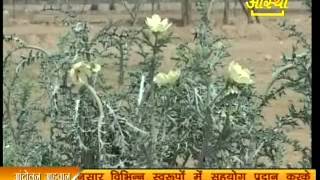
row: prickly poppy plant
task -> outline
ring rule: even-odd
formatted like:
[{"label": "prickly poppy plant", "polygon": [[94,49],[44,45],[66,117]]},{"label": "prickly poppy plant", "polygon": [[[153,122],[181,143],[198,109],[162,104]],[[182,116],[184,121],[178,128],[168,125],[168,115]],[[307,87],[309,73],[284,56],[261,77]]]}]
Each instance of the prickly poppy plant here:
[{"label": "prickly poppy plant", "polygon": [[[3,103],[4,107],[4,164],[8,166],[79,166],[83,168],[184,168],[188,162],[193,162],[195,168],[254,168],[299,167],[310,168],[311,150],[286,135],[287,127],[297,128],[301,122],[311,126],[311,85],[312,80],[311,67],[311,45],[294,27],[286,24],[280,26],[298,41],[291,54],[283,56],[281,65],[275,67],[274,74],[269,74],[274,78],[263,95],[255,90],[254,70],[250,70],[235,61],[228,63],[224,62],[228,54],[224,39],[213,34],[206,13],[209,1],[199,0],[196,5],[201,18],[196,28],[196,39],[192,42],[178,45],[173,59],[177,65],[166,71],[160,71],[164,48],[176,37],[171,31],[171,21],[158,15],[146,17],[145,26],[139,29],[123,29],[109,24],[93,37],[89,38],[89,29],[85,22],[78,21],[70,23],[70,30],[60,39],[57,52],[26,44],[15,35],[5,34],[3,41],[15,47],[6,51],[3,61],[4,89]],[[282,117],[278,116],[274,127],[263,127],[262,110],[270,101],[284,95],[287,88],[301,94],[303,107],[289,106],[289,113]],[[108,88],[108,82],[104,79],[105,63],[109,59],[118,59],[120,89]],[[283,164],[284,148],[289,144],[304,155],[298,164]],[[138,53],[144,60],[136,71],[128,71],[126,67],[132,47],[138,47]],[[35,64],[39,70],[36,83],[23,75]],[[47,139],[40,135],[36,124],[45,122],[50,125]],[[217,73],[219,68],[224,74]]]}]

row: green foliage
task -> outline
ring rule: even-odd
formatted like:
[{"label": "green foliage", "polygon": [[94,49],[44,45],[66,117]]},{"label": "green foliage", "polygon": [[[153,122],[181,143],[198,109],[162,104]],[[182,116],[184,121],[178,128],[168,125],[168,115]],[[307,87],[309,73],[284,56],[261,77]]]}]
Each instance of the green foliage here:
[{"label": "green foliage", "polygon": [[[282,167],[285,146],[289,144],[302,153],[304,157],[299,164],[287,166],[310,167],[310,149],[287,137],[285,129],[289,126],[297,129],[300,121],[310,126],[311,122],[311,47],[301,33],[297,32],[293,26],[285,26],[291,35],[298,38],[297,46],[293,49],[292,56],[282,56],[283,63],[275,69],[272,81],[265,94],[259,95],[252,85],[236,83],[216,72],[224,69],[223,62],[228,55],[224,39],[213,35],[206,14],[205,0],[197,3],[201,19],[196,29],[196,37],[193,43],[177,45],[176,54],[172,59],[178,63],[174,69],[179,69],[181,72],[177,81],[169,86],[160,86],[153,79],[158,75],[163,57],[163,50],[174,37],[170,31],[156,33],[147,28],[137,30],[131,29],[121,29],[110,24],[105,27],[91,39],[88,26],[82,22],[71,23],[70,30],[60,39],[57,52],[48,52],[40,48],[27,45],[14,36],[5,36],[4,40],[8,43],[14,41],[19,43],[4,59],[4,74],[6,78],[4,84],[4,125],[5,134],[4,143],[5,165],[56,166],[69,166],[74,165],[86,168],[108,168],[112,167],[133,168],[185,167],[187,162],[192,160],[198,168],[231,168]],[[70,79],[68,73],[73,64],[81,61],[102,64],[102,70],[107,62],[117,58],[119,67],[119,85],[124,81],[124,74],[127,70],[126,65],[130,58],[130,51],[133,46],[138,47],[138,53],[143,59],[139,70],[128,73],[130,77],[128,85],[122,85],[120,90],[115,91],[106,87],[108,84],[100,73],[89,78],[88,84],[77,89]],[[287,88],[303,95],[303,107],[289,106],[289,115],[277,117],[276,126],[266,128],[263,124],[262,110],[271,100],[283,95]],[[27,71],[27,67],[34,64],[40,64],[38,86],[33,86],[31,82],[25,81],[20,74]],[[50,125],[50,141],[45,141],[36,127],[37,121],[42,120]],[[27,56],[21,56],[15,65],[11,60],[16,50],[27,50]],[[39,96],[44,101],[39,105],[39,99],[32,98],[31,87],[40,89],[44,93]],[[302,45],[298,54],[298,43]],[[36,113],[40,114],[41,118],[37,118]],[[13,66],[17,71],[12,73]],[[19,124],[14,127],[13,122]]]},{"label": "green foliage", "polygon": [[304,3],[310,10],[311,12],[312,8],[312,1],[310,0],[305,0]]}]

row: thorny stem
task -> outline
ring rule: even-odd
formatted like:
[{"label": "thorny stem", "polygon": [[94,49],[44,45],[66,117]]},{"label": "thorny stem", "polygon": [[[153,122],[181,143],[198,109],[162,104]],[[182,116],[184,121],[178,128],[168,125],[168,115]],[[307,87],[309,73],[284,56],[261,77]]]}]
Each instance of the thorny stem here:
[{"label": "thorny stem", "polygon": [[35,46],[25,46],[21,48],[24,49],[32,49],[40,51],[46,55],[48,58],[49,54],[46,50],[45,50],[39,47]]},{"label": "thorny stem", "polygon": [[216,0],[210,0],[208,7],[207,14],[207,19],[211,18],[210,17],[212,8],[215,1]]},{"label": "thorny stem", "polygon": [[86,58],[90,63],[91,59],[90,48],[89,42],[90,44],[89,39],[89,37],[87,36],[85,36],[83,40],[85,41],[85,54]]},{"label": "thorny stem", "polygon": [[153,81],[156,69],[156,56],[158,52],[158,34],[156,33],[154,33],[155,37],[155,42],[153,46],[152,47],[152,59],[150,67],[150,70],[148,76],[148,82],[150,85],[150,86],[147,92],[146,91],[146,96],[142,99],[141,103],[148,100],[151,95],[152,95],[155,88],[155,84],[154,81]]},{"label": "thorny stem", "polygon": [[260,107],[263,106],[264,103],[267,99],[269,92],[274,84],[278,79],[279,75],[283,72],[288,70],[294,68],[294,65],[293,64],[289,64],[283,67],[274,75],[272,80],[267,87],[264,93],[264,98],[260,106]]},{"label": "thorny stem", "polygon": [[[307,76],[306,77],[308,82],[310,86],[311,88],[312,86],[312,70],[309,71],[308,67],[304,66],[302,66],[307,73]],[[310,65],[311,67],[311,64]]]},{"label": "thorny stem", "polygon": [[206,96],[207,101],[206,114],[205,121],[205,125],[203,131],[203,140],[202,149],[200,155],[199,161],[199,165],[201,168],[204,167],[204,162],[207,155],[208,146],[209,140],[209,136],[210,136],[209,132],[211,128],[210,127],[210,120],[211,120],[209,104],[210,104],[210,98],[209,87],[209,83],[207,80],[207,98]]},{"label": "thorny stem", "polygon": [[151,64],[150,77],[149,82],[152,86],[153,82],[153,80],[156,68],[156,57],[158,49],[158,34],[156,33],[154,33],[155,37],[155,42],[152,48],[152,54],[153,56]]},{"label": "thorny stem", "polygon": [[104,112],[101,100],[98,96],[94,88],[88,84],[86,83],[84,84],[86,88],[90,91],[92,95],[95,99],[98,105],[99,111],[100,115],[99,113],[98,122],[98,132],[99,148],[99,156],[100,156],[102,148],[103,148],[104,142],[103,144],[101,136],[102,130],[102,126],[103,122],[102,124],[104,117]]},{"label": "thorny stem", "polygon": [[141,77],[140,86],[139,90],[138,101],[137,105],[140,106],[143,96],[144,92],[144,87],[145,77],[142,73]]},{"label": "thorny stem", "polygon": [[45,50],[39,47],[33,46],[28,46],[24,45],[23,47],[19,47],[14,49],[15,50],[10,51],[4,59],[4,65],[6,65],[9,58],[10,56],[11,58],[12,54],[20,50],[27,49],[32,49],[42,52],[44,54],[45,54],[46,57],[49,57],[50,56],[48,52]]},{"label": "thorny stem", "polygon": [[[7,101],[5,104],[6,109],[7,113],[7,118],[9,122],[9,127],[14,138],[15,145],[17,142],[17,135],[14,130],[14,128],[12,125],[12,120],[13,122],[11,115],[11,106],[10,108],[11,100],[11,89],[13,88],[18,77],[18,73],[15,73],[14,77],[10,85],[7,89],[8,89]],[[23,49],[33,49],[41,52],[47,57],[49,57],[49,53],[45,50],[39,47],[35,46],[28,45],[23,45],[22,47],[18,47],[9,52],[4,59],[3,65],[5,70],[7,63],[7,62],[12,55],[16,52]]]},{"label": "thorny stem", "polygon": [[121,50],[120,51],[120,67],[119,82],[118,80],[120,86],[121,84],[122,86],[124,79],[124,59],[122,58],[124,58],[122,46],[121,44],[119,45]]},{"label": "thorny stem", "polygon": [[204,163],[208,154],[208,150],[209,142],[211,127],[212,117],[210,112],[210,108],[224,92],[227,87],[227,85],[216,95],[212,101],[210,101],[209,82],[208,80],[207,85],[207,106],[206,111],[205,124],[203,132],[203,140],[202,149],[200,153],[200,156],[198,160],[199,164],[199,167],[202,168],[205,166]]},{"label": "thorny stem", "polygon": [[7,88],[8,90],[7,98],[7,102],[5,103],[7,115],[7,118],[9,122],[9,126],[12,134],[14,138],[14,142],[16,142],[17,137],[16,136],[14,129],[12,126],[12,121],[13,121],[11,117],[11,106],[10,108],[11,100],[11,90],[13,87],[17,79],[17,74],[12,81],[11,85]]},{"label": "thorny stem", "polygon": [[[146,152],[149,166],[149,168],[153,168],[154,162],[156,161],[156,157],[154,157],[155,150],[155,146],[157,139],[158,131],[156,127],[157,120],[156,122],[155,118],[153,111],[154,112],[155,111],[151,110],[151,129],[150,136],[151,138],[150,149]],[[154,95],[155,95],[151,89],[151,95],[150,95],[152,99],[151,100],[152,106],[150,107],[154,108],[155,106],[155,100]]]},{"label": "thorny stem", "polygon": [[[154,94],[155,96],[154,92],[155,84],[153,80],[156,69],[156,57],[158,49],[158,34],[156,33],[154,33],[155,37],[155,42],[152,48],[152,53],[153,57],[152,59],[150,72],[149,77],[149,82],[150,86],[149,93],[148,97],[146,97],[146,101],[151,95],[153,106],[151,107],[155,107]],[[154,118],[154,114],[152,112],[151,119],[151,136],[152,140],[151,143],[151,147],[150,151],[148,155],[153,161],[155,160],[153,156],[155,148],[155,144],[157,140],[157,135],[156,130],[157,130],[155,126],[156,122]],[[153,165],[152,160],[150,163],[149,161],[149,166],[152,167]]]},{"label": "thorny stem", "polygon": [[[79,113],[78,112],[80,103],[80,99],[78,97],[75,101],[75,109],[74,122],[76,122],[78,118]],[[78,124],[77,123],[78,129],[79,127],[80,132],[77,136],[78,140],[79,140],[80,148],[83,149],[88,150],[88,149],[84,144],[81,139],[81,135],[83,132],[81,129],[80,125]]]},{"label": "thorny stem", "polygon": [[119,129],[120,134],[123,138],[124,136],[123,131],[120,124],[117,116],[115,112],[109,104],[106,104],[106,105],[110,112],[113,116],[115,121],[116,122]]},{"label": "thorny stem", "polygon": [[129,13],[132,19],[132,25],[135,25],[137,18],[138,12],[140,11],[138,11],[141,5],[142,0],[141,2],[141,0],[136,0],[135,3],[134,7],[131,10],[128,6],[124,0],[121,0],[121,1],[123,5]]},{"label": "thorny stem", "polygon": [[185,168],[186,165],[191,155],[191,154],[189,151],[188,153],[182,164],[182,168]]},{"label": "thorny stem", "polygon": [[[7,89],[8,89],[7,102],[5,104],[7,114],[7,118],[9,122],[10,128],[13,135],[15,137],[14,139],[15,143],[17,138],[14,130],[14,129],[11,124],[13,120],[12,119],[11,114],[11,110],[10,106],[11,102],[11,96],[12,88],[13,88],[15,84],[17,79],[18,79],[18,73],[16,73],[15,72],[14,77],[11,83]],[[33,49],[38,50],[42,52],[48,57],[49,55],[46,51],[38,47],[32,46],[22,46],[24,47],[17,48],[12,51],[11,50],[5,58],[4,67],[3,67],[5,70],[6,66],[5,66],[9,58],[10,57],[11,57],[13,53],[17,52],[18,50],[25,49]]]},{"label": "thorny stem", "polygon": [[119,72],[120,71],[118,82],[119,85],[123,85],[124,81],[125,69],[125,61],[128,61],[127,49],[127,45],[126,42],[124,42],[120,41],[118,45],[118,46],[120,53],[120,62],[119,66],[120,66]]}]

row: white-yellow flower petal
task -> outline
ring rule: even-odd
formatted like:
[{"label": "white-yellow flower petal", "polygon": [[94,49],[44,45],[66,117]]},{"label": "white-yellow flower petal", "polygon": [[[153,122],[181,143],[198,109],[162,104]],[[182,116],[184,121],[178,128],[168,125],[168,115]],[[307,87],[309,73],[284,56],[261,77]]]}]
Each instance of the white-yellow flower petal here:
[{"label": "white-yellow flower petal", "polygon": [[161,22],[161,18],[158,14],[154,14],[152,17],[152,20],[156,23],[160,23]]},{"label": "white-yellow flower petal", "polygon": [[92,65],[91,63],[91,68],[92,72],[96,73],[100,71],[101,70],[101,66],[99,64],[93,63]]},{"label": "white-yellow flower petal", "polygon": [[170,71],[167,76],[168,82],[170,84],[174,84],[178,79],[180,75],[180,70],[176,70],[178,71]]},{"label": "white-yellow flower petal", "polygon": [[158,83],[158,86],[162,86],[166,84],[167,82],[167,78],[166,74],[162,73],[158,73],[154,78],[153,82],[154,81],[157,85]]},{"label": "white-yellow flower petal", "polygon": [[162,26],[167,26],[168,24],[168,19],[166,18],[162,20],[161,23]]},{"label": "white-yellow flower petal", "polygon": [[165,31],[171,26],[171,22],[169,25],[168,20],[167,18],[162,20],[161,22],[161,17],[159,15],[155,14],[150,18],[148,16],[145,21],[145,22],[151,31],[156,33],[160,33]]},{"label": "white-yellow flower petal", "polygon": [[90,66],[87,64],[83,62],[79,62],[75,64],[74,64],[70,70],[69,69],[69,74],[71,81],[75,84],[82,84],[87,82],[87,77],[90,76],[91,76],[92,71]]},{"label": "white-yellow flower petal", "polygon": [[237,83],[242,84],[250,84],[254,83],[250,76],[251,76],[251,72],[247,69],[243,68],[237,63],[233,61],[229,64],[228,70],[228,74],[230,79]]},{"label": "white-yellow flower petal", "polygon": [[171,85],[175,84],[178,79],[179,79],[180,75],[180,70],[176,70],[178,71],[171,71],[167,74],[163,73],[159,73],[154,77],[154,81],[158,86]]}]

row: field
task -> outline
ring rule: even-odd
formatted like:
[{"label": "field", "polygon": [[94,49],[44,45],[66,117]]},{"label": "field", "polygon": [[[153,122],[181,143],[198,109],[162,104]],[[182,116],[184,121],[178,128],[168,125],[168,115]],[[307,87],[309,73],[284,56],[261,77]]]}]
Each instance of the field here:
[{"label": "field", "polygon": [[[262,93],[268,84],[272,79],[271,75],[273,66],[280,63],[280,58],[283,53],[291,53],[293,40],[288,38],[287,33],[280,30],[278,23],[284,20],[297,25],[297,29],[305,34],[310,41],[311,39],[311,19],[310,14],[299,2],[295,2],[295,10],[289,10],[285,17],[275,17],[261,18],[261,24],[247,24],[246,18],[239,8],[235,12],[231,13],[230,21],[230,25],[223,25],[222,20],[223,13],[221,8],[214,9],[210,17],[213,24],[213,30],[215,34],[225,36],[230,47],[227,51],[231,54],[223,64],[228,64],[231,59],[236,61],[253,71],[255,75],[254,80],[258,92]],[[40,11],[41,6],[31,5],[26,7],[27,10],[17,10],[15,18],[8,18],[3,28],[5,33],[15,34],[30,44],[44,48],[53,51],[57,49],[56,44],[58,39],[69,29],[58,22],[64,16],[58,12]],[[166,72],[174,66],[175,62],[169,59],[175,55],[175,49],[176,45],[182,42],[192,42],[194,37],[193,30],[198,21],[196,13],[194,8],[192,24],[182,27],[179,23],[180,13],[178,4],[171,5],[165,3],[158,14],[162,17],[168,17],[170,21],[174,23],[172,28],[173,34],[180,38],[170,44],[164,51],[165,58],[160,69]],[[92,33],[96,32],[100,29],[110,20],[122,26],[128,26],[129,15],[120,8],[113,12],[101,9],[97,12],[86,12],[80,16],[89,22],[89,27]],[[266,117],[265,126],[274,126],[275,115],[283,115],[287,113],[289,104],[293,104],[300,105],[297,101],[297,95],[289,90],[287,96],[272,102],[268,107],[264,109],[264,116]],[[301,125],[301,128],[289,133],[289,136],[299,140],[304,146],[311,147],[311,131],[307,126]],[[106,66],[103,70],[107,80],[110,85],[116,88],[122,88],[117,85],[117,77],[114,62],[108,61]],[[284,164],[293,163],[301,158],[301,154],[293,151],[292,147],[288,146]],[[133,52],[129,59],[129,65],[128,69],[136,69],[142,58]],[[49,124],[45,122],[38,125],[39,129],[45,137],[49,137]],[[145,10],[139,16],[139,20],[137,26],[143,25],[144,17],[151,15],[151,12]],[[30,75],[30,79],[38,77],[36,68]],[[8,5],[7,9],[11,9]]]}]

